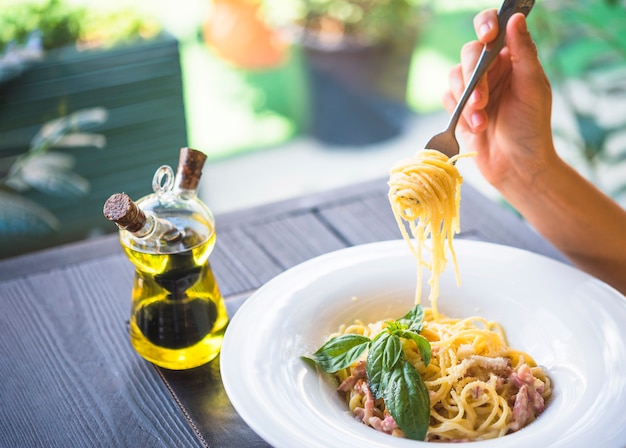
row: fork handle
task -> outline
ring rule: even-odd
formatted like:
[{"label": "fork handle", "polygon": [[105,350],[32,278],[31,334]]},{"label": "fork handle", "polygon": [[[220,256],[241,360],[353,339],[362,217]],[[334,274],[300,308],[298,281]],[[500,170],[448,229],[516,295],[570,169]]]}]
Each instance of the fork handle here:
[{"label": "fork handle", "polygon": [[522,13],[527,17],[536,0],[504,0],[498,12],[498,33],[495,39],[484,47],[470,80],[454,110],[447,127],[447,130],[452,130],[456,128],[462,112],[470,96],[505,44],[506,27],[509,19],[516,13]]}]

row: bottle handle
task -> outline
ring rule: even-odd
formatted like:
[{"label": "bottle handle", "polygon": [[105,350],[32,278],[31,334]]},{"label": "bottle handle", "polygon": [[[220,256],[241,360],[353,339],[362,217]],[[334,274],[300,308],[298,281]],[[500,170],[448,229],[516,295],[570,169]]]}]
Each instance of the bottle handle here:
[{"label": "bottle handle", "polygon": [[171,167],[167,165],[163,165],[157,169],[153,177],[152,184],[153,191],[158,195],[162,195],[164,193],[169,192],[173,189],[174,183],[174,175],[173,171]]}]

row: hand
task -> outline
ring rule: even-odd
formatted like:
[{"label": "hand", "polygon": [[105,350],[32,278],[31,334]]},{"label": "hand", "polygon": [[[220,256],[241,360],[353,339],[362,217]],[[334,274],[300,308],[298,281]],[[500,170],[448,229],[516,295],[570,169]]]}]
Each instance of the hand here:
[{"label": "hand", "polygon": [[[539,62],[535,45],[527,31],[525,16],[516,13],[507,23],[506,45],[468,102],[458,126],[467,150],[478,151],[475,161],[484,176],[532,226],[580,268],[605,281],[626,294],[626,232],[626,211],[558,157],[554,148],[551,125],[551,89],[547,78]],[[496,10],[485,10],[475,17],[474,24],[479,40],[465,45],[461,53],[461,63],[452,69],[450,75],[450,90],[444,97],[445,108],[452,111],[473,71],[484,44],[496,38],[498,24]]]},{"label": "hand", "polygon": [[[514,14],[507,24],[506,40],[507,44],[477,87],[466,106],[458,128],[467,150],[478,152],[475,162],[485,178],[498,189],[520,188],[533,182],[534,177],[549,167],[558,158],[554,149],[551,126],[551,90],[549,82],[538,59],[535,45],[526,27],[526,19],[523,14]],[[479,40],[465,44],[461,53],[461,63],[450,71],[450,89],[444,97],[444,106],[451,112],[457,103],[467,82],[471,75],[484,45],[494,39],[498,31],[497,10],[484,10],[475,17],[474,26]]]}]

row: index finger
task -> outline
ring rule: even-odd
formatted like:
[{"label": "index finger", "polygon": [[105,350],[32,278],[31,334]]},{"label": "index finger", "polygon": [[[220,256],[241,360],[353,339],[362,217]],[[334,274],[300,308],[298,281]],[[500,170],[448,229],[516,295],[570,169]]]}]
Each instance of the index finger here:
[{"label": "index finger", "polygon": [[478,38],[481,43],[486,44],[494,40],[498,32],[498,18],[496,9],[488,9],[480,12],[474,17],[473,22],[474,28]]}]

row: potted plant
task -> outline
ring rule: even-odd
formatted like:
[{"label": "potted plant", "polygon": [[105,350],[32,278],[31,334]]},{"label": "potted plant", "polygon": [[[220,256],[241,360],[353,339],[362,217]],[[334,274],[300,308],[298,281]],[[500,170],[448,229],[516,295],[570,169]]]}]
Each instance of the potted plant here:
[{"label": "potted plant", "polygon": [[311,135],[327,143],[338,145],[361,145],[374,143],[391,138],[402,132],[406,115],[409,111],[406,101],[406,90],[410,66],[421,24],[428,18],[429,0],[264,0],[265,9],[269,22],[281,30],[288,38],[302,49],[309,86],[310,115],[309,128]]},{"label": "potted plant", "polygon": [[[178,40],[160,30],[159,24],[134,9],[86,8],[67,0],[30,0],[12,2],[0,9],[0,258],[24,253],[113,231],[102,218],[102,205],[113,191],[123,190],[132,197],[140,197],[150,192],[150,180],[158,165],[177,163],[177,149],[186,145],[187,135]],[[78,135],[65,135],[59,142],[49,129],[71,131],[61,126],[91,110],[105,111],[107,119],[98,123],[97,133],[103,138],[95,142]],[[89,149],[105,142],[106,146],[102,151]],[[61,143],[62,151],[51,149]]]},{"label": "potted plant", "polygon": [[107,121],[107,111],[101,108],[93,108],[74,112],[67,116],[49,121],[34,135],[27,150],[14,154],[0,154],[0,239],[6,246],[12,240],[22,237],[31,238],[57,231],[59,227],[59,219],[45,206],[26,196],[25,192],[35,190],[46,196],[67,197],[77,197],[86,195],[90,189],[90,181],[73,171],[76,163],[76,157],[66,152],[56,151],[55,148],[86,147],[105,148],[106,140],[103,135],[87,132],[83,132],[84,128],[100,125]]}]

